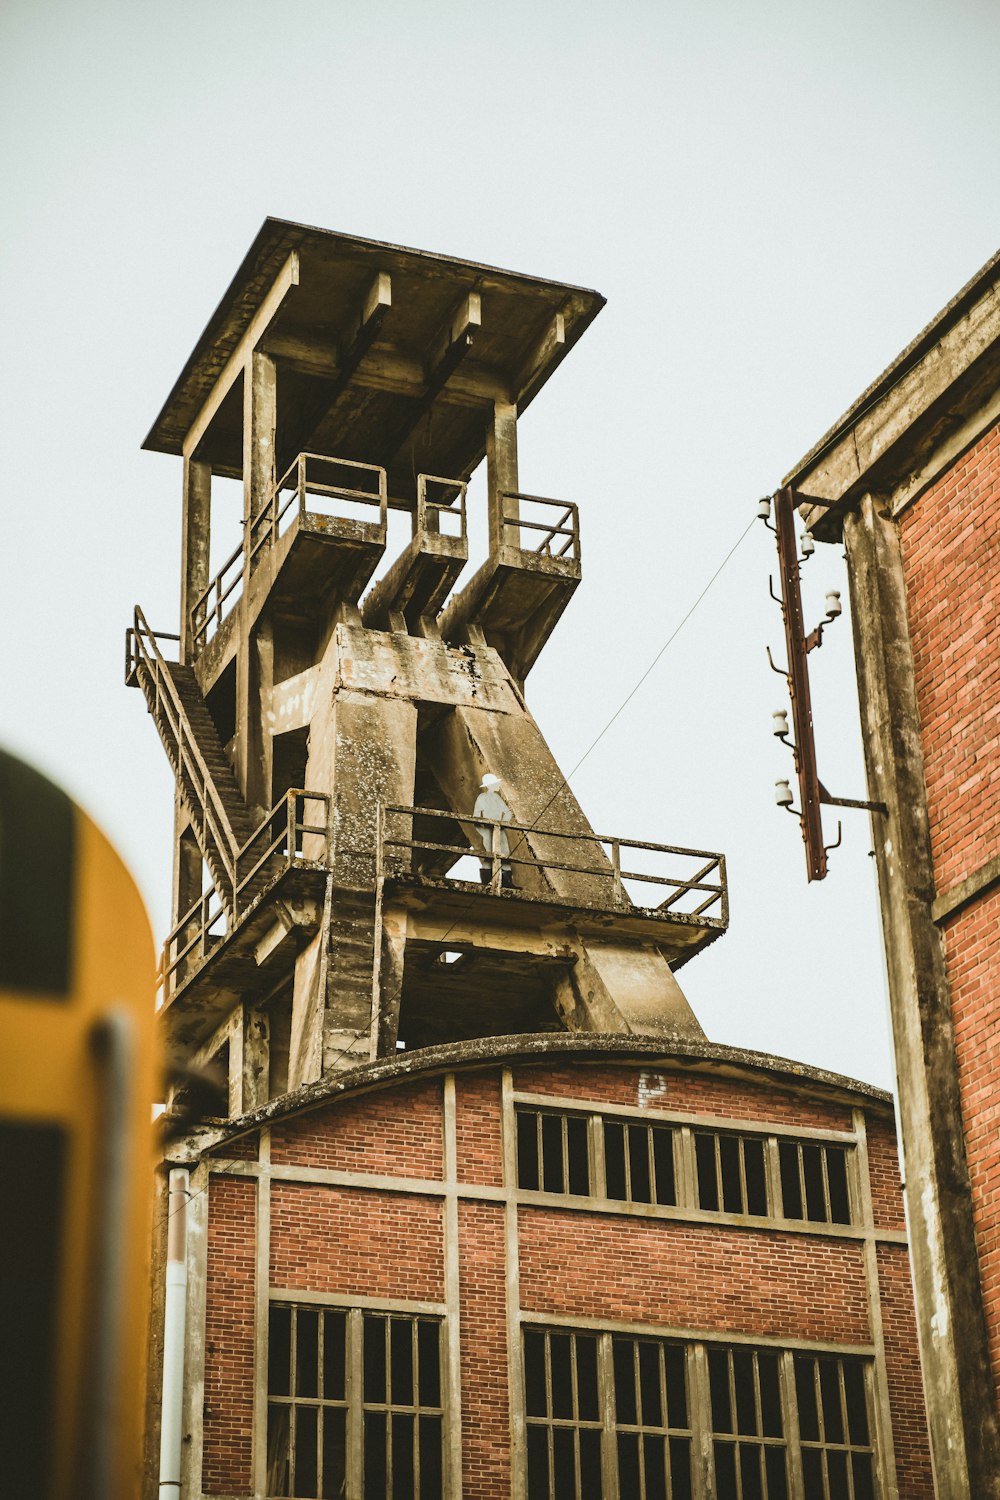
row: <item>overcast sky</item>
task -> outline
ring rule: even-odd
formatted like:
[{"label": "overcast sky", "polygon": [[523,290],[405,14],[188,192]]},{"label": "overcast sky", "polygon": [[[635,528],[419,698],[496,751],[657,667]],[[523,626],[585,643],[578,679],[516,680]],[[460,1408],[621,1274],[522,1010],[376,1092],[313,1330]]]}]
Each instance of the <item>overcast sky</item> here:
[{"label": "overcast sky", "polygon": [[[175,0],[168,5],[7,0],[0,14],[4,227],[0,248],[4,331],[0,400],[4,460],[0,741],[53,775],[103,824],[136,873],[160,939],[168,923],[172,776],[140,696],[122,685],[124,633],[137,600],[156,629],[177,629],[181,461],[139,452],[139,444],[265,215],[270,214],[596,287],[609,303],[521,424],[521,487],[580,503],[585,580],[529,680],[529,701],[565,772],[575,766],[669,637],[754,513],[755,504],[996,248],[1000,6],[966,0],[842,3],[545,3]],[[792,767],[771,737],[770,711],[787,703],[763,648],[782,645],[781,618],[767,596],[773,539],[756,526],[641,688],[573,777],[574,788],[598,831],[726,851],[731,877],[731,932],[681,973],[681,983],[711,1039],[783,1054],[890,1086],[892,1070],[867,814],[849,812],[827,881],[808,887],[797,823],[773,806],[773,782]],[[837,795],[865,795],[847,614],[811,658],[820,775]],[[829,587],[846,587],[841,549],[825,546],[806,568],[808,626]]]}]

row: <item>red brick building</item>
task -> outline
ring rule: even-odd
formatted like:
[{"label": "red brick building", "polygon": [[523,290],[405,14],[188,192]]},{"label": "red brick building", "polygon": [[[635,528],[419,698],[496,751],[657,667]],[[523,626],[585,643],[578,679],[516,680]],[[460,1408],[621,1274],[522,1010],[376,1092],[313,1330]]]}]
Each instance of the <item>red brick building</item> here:
[{"label": "red brick building", "polygon": [[1000,1373],[1000,711],[1000,257],[995,257],[930,324],[793,471],[786,481],[804,494],[835,503],[829,512],[803,504],[801,514],[820,539],[843,539],[849,568],[869,795],[888,809],[873,820],[887,954],[917,1304],[939,1495],[980,1497],[1000,1494],[997,1395]]},{"label": "red brick building", "polygon": [[649,1042],[559,1036],[425,1049],[327,1081],[227,1127],[191,1176],[190,1276],[196,1289],[188,1332],[186,1492],[213,1496],[374,1494],[483,1497],[664,1496],[932,1496],[891,1106],[881,1092],[779,1060],[694,1042],[668,1051]]},{"label": "red brick building", "polygon": [[[932,1495],[889,1098],[858,1083],[708,1043],[676,975],[729,925],[724,856],[593,831],[526,704],[524,680],[581,579],[577,506],[527,493],[518,480],[516,421],[604,302],[586,289],[268,220],[181,374],[146,444],[184,457],[181,629],[157,634],[137,609],[128,644],[128,682],[141,689],[177,780],[174,921],[164,948],[161,1036],[174,1068],[155,1247],[148,1493],[164,1499],[501,1500],[921,1500]],[[213,479],[243,478],[244,523],[229,560],[210,578]],[[488,555],[465,585],[467,480],[486,457]],[[410,515],[411,539],[383,571],[390,509]]]}]

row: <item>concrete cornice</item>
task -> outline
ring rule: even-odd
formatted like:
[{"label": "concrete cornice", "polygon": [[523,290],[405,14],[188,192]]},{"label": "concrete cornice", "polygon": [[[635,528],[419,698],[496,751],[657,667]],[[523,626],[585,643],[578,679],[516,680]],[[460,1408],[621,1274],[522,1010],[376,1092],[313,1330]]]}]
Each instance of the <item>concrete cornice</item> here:
[{"label": "concrete cornice", "polygon": [[631,1061],[684,1069],[779,1087],[810,1097],[892,1111],[892,1095],[875,1086],[783,1057],[691,1039],[658,1039],[582,1033],[547,1033],[479,1039],[417,1050],[365,1064],[320,1079],[234,1120],[205,1122],[191,1128],[182,1138],[173,1140],[164,1156],[172,1162],[190,1162],[258,1129],[315,1110],[335,1100],[449,1072],[473,1071],[503,1064],[572,1060],[591,1063]]},{"label": "concrete cornice", "polygon": [[785,477],[782,483],[838,505],[837,513],[802,506],[804,521],[828,539],[839,531],[839,515],[854,506],[867,491],[887,498],[894,513],[914,499],[961,450],[975,440],[1000,414],[995,408],[1000,387],[1000,255],[999,251],[889,366]]}]

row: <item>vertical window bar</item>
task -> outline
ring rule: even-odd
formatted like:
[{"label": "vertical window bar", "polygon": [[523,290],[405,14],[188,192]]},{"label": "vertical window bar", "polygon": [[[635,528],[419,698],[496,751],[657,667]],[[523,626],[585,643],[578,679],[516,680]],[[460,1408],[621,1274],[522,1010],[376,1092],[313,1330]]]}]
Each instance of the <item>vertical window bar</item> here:
[{"label": "vertical window bar", "polygon": [[713,1143],[717,1199],[719,1211],[724,1211],[725,1206],[724,1187],[722,1172],[720,1136],[715,1133],[712,1137]]},{"label": "vertical window bar", "polygon": [[297,1410],[294,1400],[297,1393],[297,1371],[298,1367],[297,1348],[297,1308],[293,1307],[291,1311],[290,1324],[290,1373],[289,1386],[293,1403],[289,1413],[289,1494],[293,1496],[296,1492],[296,1416]]},{"label": "vertical window bar", "polygon": [[801,1145],[797,1143],[794,1147],[798,1170],[802,1208],[802,1219],[806,1222],[809,1218],[809,1201],[805,1176],[804,1157]]},{"label": "vertical window bar", "polygon": [[745,1154],[747,1141],[745,1137],[738,1137],[737,1142],[737,1156],[739,1176],[740,1202],[740,1210],[744,1215],[748,1213],[749,1203],[746,1176],[746,1163]]}]

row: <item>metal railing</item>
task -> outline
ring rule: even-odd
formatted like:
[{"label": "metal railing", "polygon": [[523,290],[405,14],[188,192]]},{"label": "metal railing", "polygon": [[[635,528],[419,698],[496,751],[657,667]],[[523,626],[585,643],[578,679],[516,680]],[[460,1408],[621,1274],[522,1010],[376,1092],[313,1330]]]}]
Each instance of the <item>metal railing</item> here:
[{"label": "metal railing", "polygon": [[[420,866],[443,865],[432,877],[449,881],[452,866],[471,855],[490,870],[487,888],[497,893],[505,888],[504,875],[518,888],[518,874],[532,870],[534,891],[539,889],[537,877],[557,872],[598,882],[598,904],[620,910],[637,910],[667,917],[699,917],[708,914],[728,921],[728,894],[724,854],[610,836],[569,832],[513,822],[504,823],[433,809],[386,803],[379,808],[377,839],[378,872],[381,879],[422,873]],[[470,839],[458,844],[413,837],[413,818],[457,822],[480,838],[483,847],[477,849]],[[634,889],[646,885],[667,893],[651,908]],[[565,857],[550,858],[547,852],[540,854],[531,847],[531,839],[541,846],[554,841]],[[396,832],[395,819],[402,819],[410,834]],[[627,869],[622,856],[631,863],[645,864],[647,869]]]},{"label": "metal railing", "polygon": [[446,535],[462,541],[467,540],[466,483],[434,475],[418,474],[417,479],[417,504],[415,528],[416,536],[428,533]]},{"label": "metal railing", "polygon": [[195,601],[190,610],[192,639],[195,650],[200,650],[218,629],[227,611],[224,606],[233,594],[241,590],[243,579],[243,545],[242,540],[205,590]]},{"label": "metal railing", "polygon": [[[505,492],[502,499],[503,544],[546,557],[580,561],[580,539],[578,507],[573,503],[517,492]],[[538,535],[526,539],[525,532]]]},{"label": "metal railing", "polygon": [[[194,651],[204,649],[240,596],[246,570],[253,572],[266,548],[273,545],[292,523],[295,516],[310,512],[381,529],[384,537],[388,503],[386,471],[379,466],[315,453],[300,453],[275,486],[260,512],[246,525],[245,536],[189,610]],[[378,509],[378,521],[372,520],[371,509]],[[343,482],[348,473],[357,483]],[[448,486],[454,481],[434,481]],[[464,533],[464,490],[463,486],[463,529]]]},{"label": "metal railing", "polygon": [[[263,548],[274,545],[291,523],[292,514],[321,514],[371,527],[381,527],[384,536],[387,517],[388,496],[386,471],[383,467],[358,461],[302,452],[275,486],[271,496],[260,512],[252,519],[247,530],[247,548],[249,565],[252,570]],[[349,485],[336,479],[343,470],[358,478],[358,483]],[[374,482],[374,487],[362,488],[364,475]],[[371,520],[370,512],[373,508],[378,510],[378,521]]]},{"label": "metal railing", "polygon": [[[291,788],[273,807],[252,835],[236,852],[224,892],[215,879],[173,926],[164,943],[161,971],[166,998],[194,965],[203,961],[219,942],[233,930],[260,892],[263,877],[273,877],[299,863],[329,867],[329,794]],[[318,804],[322,809],[321,822],[315,822],[316,813],[307,814],[308,804]],[[312,849],[305,843],[309,837],[317,841]]]},{"label": "metal railing", "polygon": [[230,826],[228,814],[198,745],[191,732],[180,696],[158,644],[160,640],[179,641],[178,635],[151,631],[140,608],[136,605],[133,625],[126,634],[126,679],[145,671],[147,683],[144,687],[147,703],[171,759],[176,758],[175,770],[190,794],[196,810],[195,832],[203,854],[210,844],[218,862],[227,872],[234,870],[238,847]]}]

